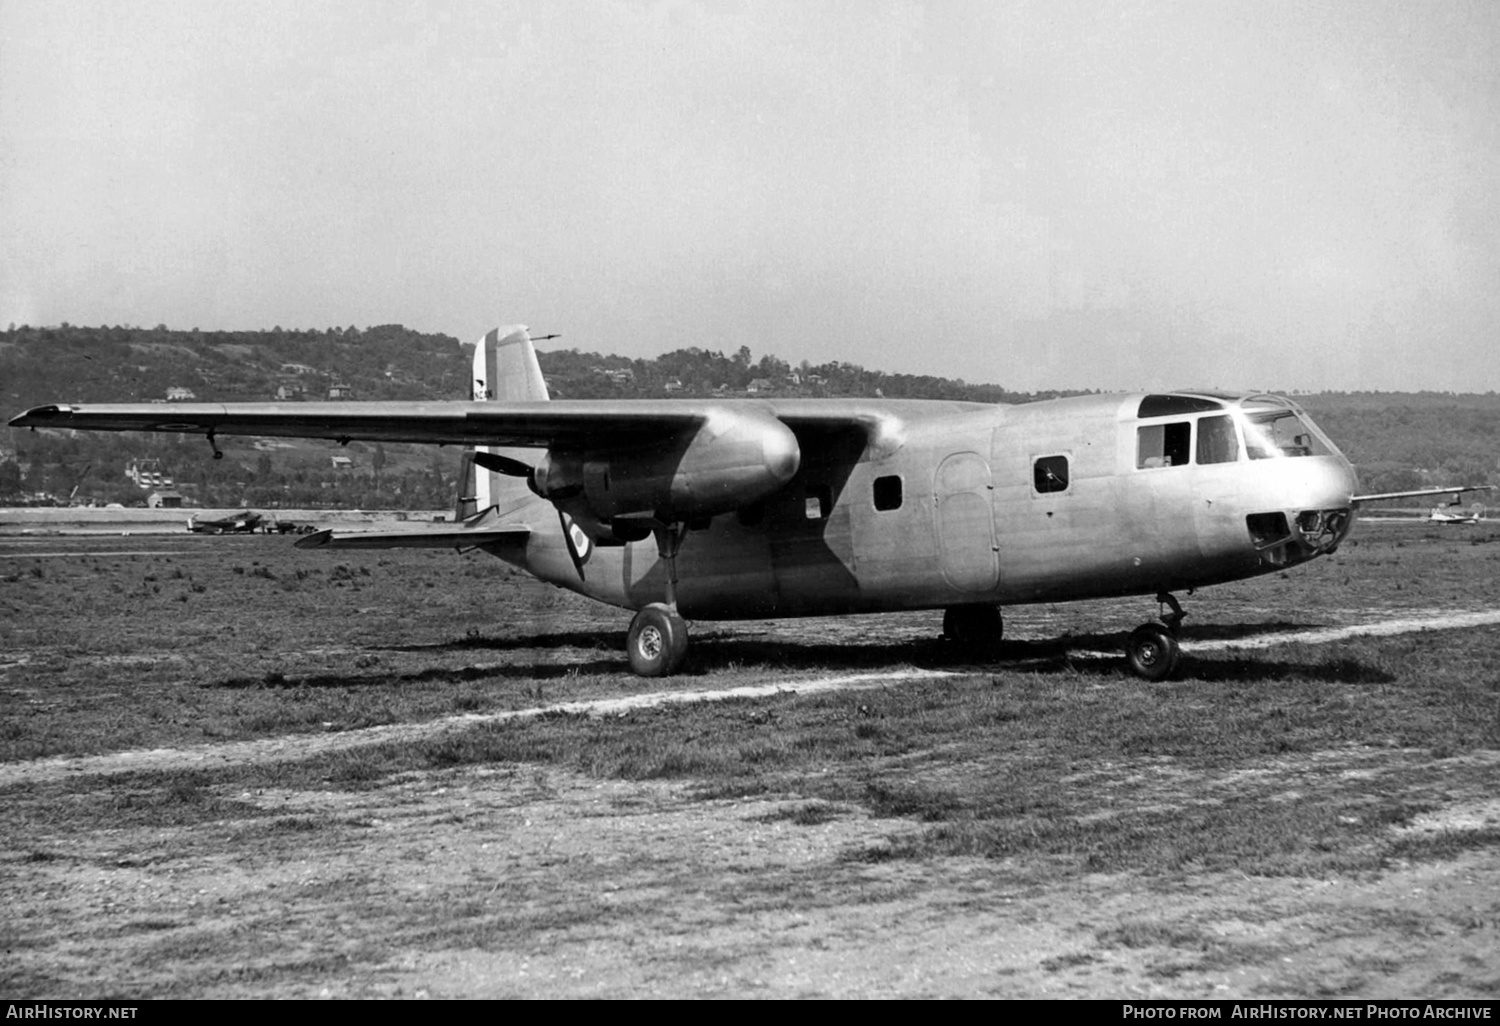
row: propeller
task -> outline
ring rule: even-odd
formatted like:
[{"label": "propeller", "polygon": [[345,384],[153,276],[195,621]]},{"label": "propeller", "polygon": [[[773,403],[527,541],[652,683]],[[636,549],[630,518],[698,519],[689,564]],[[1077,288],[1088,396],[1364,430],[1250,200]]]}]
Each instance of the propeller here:
[{"label": "propeller", "polygon": [[533,469],[529,466],[517,460],[504,456],[480,450],[476,450],[473,454],[474,463],[490,471],[513,477],[528,477]]}]

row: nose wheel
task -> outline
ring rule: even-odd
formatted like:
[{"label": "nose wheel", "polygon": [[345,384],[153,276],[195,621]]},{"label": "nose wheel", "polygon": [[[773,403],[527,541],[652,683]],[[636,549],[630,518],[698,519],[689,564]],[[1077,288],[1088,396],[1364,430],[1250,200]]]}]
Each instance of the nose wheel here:
[{"label": "nose wheel", "polygon": [[1127,660],[1133,674],[1150,681],[1161,681],[1173,675],[1179,667],[1181,653],[1178,638],[1181,622],[1187,615],[1176,598],[1169,593],[1164,592],[1157,594],[1157,600],[1171,610],[1161,616],[1162,623],[1147,623],[1135,629],[1131,634],[1126,647]]},{"label": "nose wheel", "polygon": [[1131,670],[1138,676],[1150,681],[1160,681],[1166,679],[1177,669],[1180,658],[1180,647],[1177,640],[1164,625],[1149,623],[1136,628],[1129,637],[1126,653]]}]

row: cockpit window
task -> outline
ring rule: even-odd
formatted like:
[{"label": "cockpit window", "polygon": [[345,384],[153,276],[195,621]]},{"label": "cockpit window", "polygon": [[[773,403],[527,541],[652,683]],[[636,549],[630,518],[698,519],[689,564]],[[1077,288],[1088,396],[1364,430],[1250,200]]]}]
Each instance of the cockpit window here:
[{"label": "cockpit window", "polygon": [[1197,396],[1175,395],[1147,395],[1140,404],[1136,417],[1141,419],[1164,416],[1178,416],[1206,411],[1223,409],[1223,403],[1210,399]]},{"label": "cockpit window", "polygon": [[1284,410],[1261,412],[1247,412],[1245,419],[1246,448],[1251,459],[1260,459],[1331,454],[1330,450],[1317,433],[1311,430],[1294,412]]},{"label": "cockpit window", "polygon": [[1202,417],[1198,422],[1198,436],[1196,450],[1196,462],[1201,465],[1236,462],[1239,457],[1239,445],[1232,419],[1226,415]]},{"label": "cockpit window", "polygon": [[1185,421],[1144,425],[1138,428],[1137,467],[1142,469],[1186,465],[1190,459],[1191,423]]}]

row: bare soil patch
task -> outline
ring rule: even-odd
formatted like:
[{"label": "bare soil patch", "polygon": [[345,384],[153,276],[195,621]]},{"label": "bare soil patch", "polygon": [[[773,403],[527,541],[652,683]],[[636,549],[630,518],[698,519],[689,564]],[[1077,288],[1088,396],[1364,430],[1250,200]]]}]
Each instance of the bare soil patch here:
[{"label": "bare soil patch", "polygon": [[[397,997],[948,997],[1493,997],[1500,984],[1500,862],[1491,851],[1352,877],[1252,878],[1234,872],[1174,876],[1057,873],[1028,860],[955,859],[873,864],[849,858],[878,838],[915,829],[834,807],[827,820],[801,826],[785,813],[808,808],[801,799],[702,800],[678,784],[606,781],[519,766],[404,775],[366,792],[267,790],[222,796],[266,815],[169,829],[115,830],[63,846],[36,835],[6,869],[12,992],[34,996]],[[1137,800],[1191,801],[1203,782],[1177,780],[1137,793]],[[1478,822],[1496,827],[1495,808],[1473,805]],[[1288,759],[1274,771],[1292,781],[1303,768]]]}]

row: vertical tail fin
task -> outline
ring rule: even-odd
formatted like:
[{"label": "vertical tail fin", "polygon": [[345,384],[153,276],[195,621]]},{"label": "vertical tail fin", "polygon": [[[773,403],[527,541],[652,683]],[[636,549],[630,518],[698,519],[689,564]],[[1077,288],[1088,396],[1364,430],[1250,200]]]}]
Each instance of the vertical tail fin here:
[{"label": "vertical tail fin", "polygon": [[[549,394],[526,326],[514,325],[493,329],[476,343],[471,376],[471,398],[475,401],[520,402],[549,400]],[[457,510],[458,519],[466,519],[476,513],[516,498],[530,497],[524,478],[503,475],[475,463],[475,452],[491,453],[528,465],[536,463],[539,454],[531,450],[493,447],[478,447],[464,451]]]},{"label": "vertical tail fin", "polygon": [[550,397],[526,326],[515,325],[491,330],[476,345],[473,366],[473,400],[493,400],[505,402],[546,401]]}]

